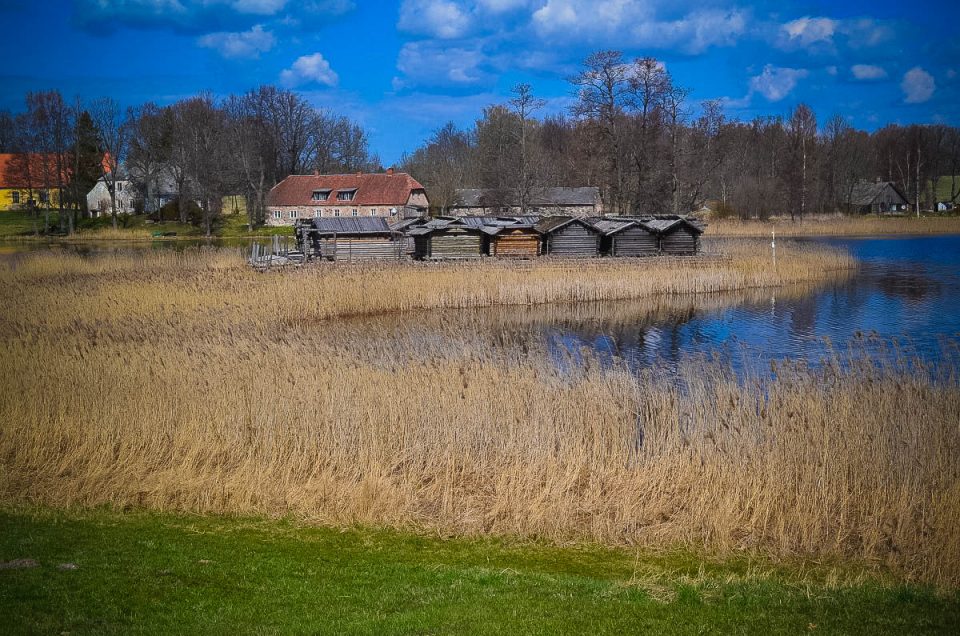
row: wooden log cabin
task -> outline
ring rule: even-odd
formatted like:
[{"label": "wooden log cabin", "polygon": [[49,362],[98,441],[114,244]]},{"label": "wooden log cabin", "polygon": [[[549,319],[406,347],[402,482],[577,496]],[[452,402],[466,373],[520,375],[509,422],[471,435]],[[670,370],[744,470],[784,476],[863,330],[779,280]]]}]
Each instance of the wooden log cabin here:
[{"label": "wooden log cabin", "polygon": [[397,260],[406,256],[405,243],[401,234],[391,229],[384,217],[341,217],[339,218],[320,218],[298,221],[296,225],[296,233],[298,248],[309,258],[338,261],[381,260]]},{"label": "wooden log cabin", "polygon": [[600,256],[601,241],[602,235],[601,231],[585,219],[566,216],[554,216],[541,219],[536,226],[543,239],[543,246],[542,253],[552,256],[575,258],[592,258]]},{"label": "wooden log cabin", "polygon": [[532,224],[510,224],[504,225],[485,226],[484,231],[489,236],[488,243],[488,253],[492,256],[502,258],[535,258],[540,255],[540,234]]},{"label": "wooden log cabin", "polygon": [[603,218],[592,223],[603,233],[602,249],[606,254],[616,257],[638,257],[655,256],[660,253],[659,237],[656,233],[637,220],[629,219],[609,219]]},{"label": "wooden log cabin", "polygon": [[700,251],[700,238],[704,229],[683,217],[670,219],[654,219],[641,223],[656,234],[659,238],[660,252],[665,255],[694,255]]},{"label": "wooden log cabin", "polygon": [[484,235],[480,228],[470,226],[458,219],[438,218],[425,223],[408,231],[408,236],[412,236],[414,240],[414,257],[421,260],[430,259],[468,259],[483,257],[485,244]]}]

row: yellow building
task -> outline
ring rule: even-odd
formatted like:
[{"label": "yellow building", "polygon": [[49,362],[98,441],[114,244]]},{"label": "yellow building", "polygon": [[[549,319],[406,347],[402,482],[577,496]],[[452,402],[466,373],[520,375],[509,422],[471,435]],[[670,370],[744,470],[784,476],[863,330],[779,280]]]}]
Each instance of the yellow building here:
[{"label": "yellow building", "polygon": [[[0,209],[5,211],[23,209],[28,209],[33,205],[41,208],[59,206],[59,192],[56,173],[56,157],[50,154],[46,155],[35,153],[8,153],[0,155]],[[64,186],[68,179],[63,178]]]}]

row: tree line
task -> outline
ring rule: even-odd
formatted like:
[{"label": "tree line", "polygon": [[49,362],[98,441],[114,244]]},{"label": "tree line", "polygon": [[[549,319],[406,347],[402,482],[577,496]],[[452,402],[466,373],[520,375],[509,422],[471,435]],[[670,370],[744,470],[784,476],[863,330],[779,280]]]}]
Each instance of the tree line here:
[{"label": "tree line", "polygon": [[[266,194],[277,183],[290,174],[372,171],[381,170],[379,158],[370,153],[366,131],[347,117],[314,107],[298,94],[269,85],[218,100],[206,93],[163,106],[150,103],[124,109],[114,98],[104,97],[88,103],[67,103],[57,90],[27,94],[23,113],[0,112],[0,151],[28,158],[34,153],[45,159],[14,162],[15,178],[29,187],[56,187],[61,231],[69,233],[76,227],[77,215],[86,212],[86,195],[101,178],[110,194],[112,223],[117,228],[119,183],[128,179],[137,190],[140,205],[149,206],[165,183],[173,184],[177,196],[175,208],[178,221],[199,223],[210,235],[225,195],[244,195],[251,228],[264,223]],[[42,208],[44,229],[50,229],[49,206],[34,206],[35,228]]]},{"label": "tree line", "polygon": [[599,186],[607,212],[617,214],[684,213],[698,210],[709,201],[719,213],[753,219],[788,214],[794,219],[812,213],[850,212],[853,192],[858,183],[879,179],[894,182],[917,209],[936,209],[938,178],[948,182],[948,201],[956,203],[960,194],[960,130],[944,125],[889,125],[871,133],[853,128],[839,113],[820,123],[810,106],[799,104],[787,116],[759,117],[745,122],[726,118],[721,101],[690,102],[691,89],[678,85],[661,62],[648,56],[629,61],[618,51],[600,51],[587,57],[580,72],[569,79],[575,100],[566,113],[537,117],[546,102],[535,97],[529,84],[517,84],[509,101],[487,107],[471,128],[462,129],[450,123],[440,128],[423,145],[403,158],[403,168],[418,177],[431,194],[431,203],[442,210],[456,203],[456,189],[467,187],[510,193],[523,209],[533,188],[552,186]]},{"label": "tree line", "polygon": [[[937,184],[946,184],[946,201],[956,203],[960,197],[960,129],[945,125],[888,125],[873,132],[855,129],[836,113],[821,124],[810,107],[800,103],[787,116],[759,117],[747,122],[726,118],[721,101],[691,102],[691,89],[677,84],[662,62],[648,56],[628,61],[620,51],[599,51],[586,58],[580,71],[569,79],[574,102],[565,113],[544,115],[546,103],[529,84],[518,84],[507,102],[488,106],[469,129],[447,123],[401,161],[401,166],[426,186],[433,207],[441,213],[456,203],[458,188],[484,188],[507,195],[525,210],[537,189],[550,186],[598,186],[607,211],[614,214],[687,213],[707,204],[720,213],[747,218],[851,211],[851,196],[858,183],[879,179],[896,183],[917,210],[937,208]],[[194,222],[210,233],[225,195],[244,195],[251,228],[265,222],[267,192],[289,174],[381,171],[380,159],[370,152],[366,130],[346,116],[312,106],[299,94],[269,85],[221,99],[205,93],[164,106],[151,103],[125,109],[111,97],[68,103],[57,90],[27,94],[23,113],[0,112],[0,153],[40,153],[50,161],[24,161],[20,182],[57,186],[60,230],[72,233],[89,191],[101,178],[110,194],[113,223],[116,227],[118,183],[129,178],[137,190],[140,204],[152,209],[163,183],[172,183],[177,194],[175,216],[182,222]],[[49,205],[42,217],[44,230],[50,227]],[[41,220],[39,205],[34,216],[35,228]]]}]

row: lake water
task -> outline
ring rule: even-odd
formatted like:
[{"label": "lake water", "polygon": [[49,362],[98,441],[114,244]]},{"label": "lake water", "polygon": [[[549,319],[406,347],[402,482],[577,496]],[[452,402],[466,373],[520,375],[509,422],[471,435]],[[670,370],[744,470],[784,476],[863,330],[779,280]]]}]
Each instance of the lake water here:
[{"label": "lake water", "polygon": [[[899,347],[922,361],[960,366],[956,343],[960,340],[960,236],[812,239],[849,250],[862,264],[855,274],[841,282],[749,292],[625,302],[458,311],[424,312],[397,317],[343,321],[326,329],[360,330],[388,340],[413,338],[424,355],[440,355],[451,346],[449,339],[471,333],[505,347],[544,347],[559,359],[585,349],[604,359],[621,359],[632,367],[671,366],[692,356],[721,356],[738,369],[788,357],[816,362],[851,347],[877,357],[891,355],[891,347]],[[117,244],[75,244],[49,247],[23,244],[0,250],[0,254],[23,250],[62,249],[94,254],[115,249]],[[137,248],[183,249],[182,242],[134,243]]]},{"label": "lake water", "polygon": [[895,347],[932,364],[947,360],[956,365],[956,343],[960,335],[960,236],[896,238],[817,239],[850,251],[862,264],[856,275],[844,281],[811,287],[788,288],[708,300],[668,314],[630,323],[621,319],[547,326],[540,332],[553,350],[586,347],[603,355],[615,355],[633,366],[673,363],[691,355],[722,355],[736,367],[786,358],[802,358],[815,362],[850,349],[879,357],[895,353]]}]

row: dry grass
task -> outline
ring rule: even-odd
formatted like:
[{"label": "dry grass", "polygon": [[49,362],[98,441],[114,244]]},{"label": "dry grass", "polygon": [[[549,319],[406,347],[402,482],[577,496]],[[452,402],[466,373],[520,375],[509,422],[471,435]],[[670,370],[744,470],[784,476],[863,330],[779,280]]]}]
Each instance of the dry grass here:
[{"label": "dry grass", "polygon": [[[319,321],[334,316],[373,314],[401,325],[412,314],[384,312],[409,309],[631,297],[756,286],[814,277],[848,262],[836,252],[796,251],[774,273],[748,244],[730,263],[652,261],[322,268],[258,275],[247,270],[236,254],[208,251],[116,255],[95,259],[43,255],[23,258],[0,270],[0,423],[0,500],[61,506],[108,504],[170,510],[288,515],[329,524],[375,524],[456,534],[506,534],[653,546],[701,546],[720,553],[739,550],[822,559],[863,559],[917,579],[945,585],[960,584],[960,393],[957,379],[856,363],[811,370],[799,364],[741,384],[717,364],[690,364],[674,379],[585,363],[570,368],[552,363],[535,345],[499,347],[497,334],[453,321],[430,334],[412,329],[384,339],[348,321]],[[681,310],[686,299],[666,297],[665,311]]]},{"label": "dry grass", "polygon": [[706,236],[757,238],[770,237],[772,231],[776,231],[778,237],[837,236],[927,235],[948,234],[960,234],[960,217],[917,217],[909,216],[884,218],[873,216],[848,217],[832,215],[820,217],[808,217],[802,221],[793,222],[788,218],[777,218],[766,221],[748,221],[716,219],[710,220],[706,232]]}]

